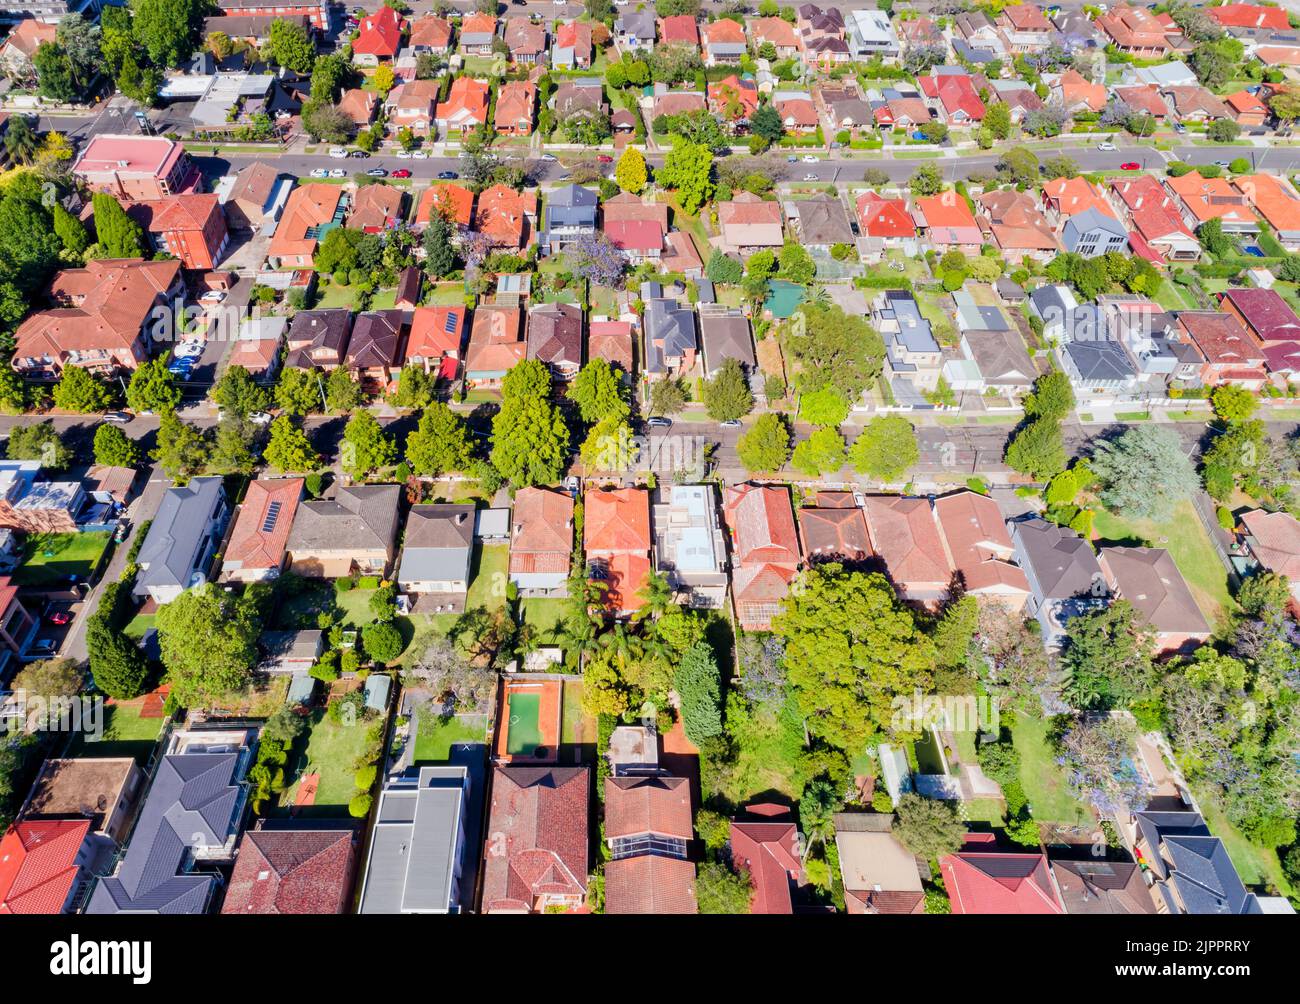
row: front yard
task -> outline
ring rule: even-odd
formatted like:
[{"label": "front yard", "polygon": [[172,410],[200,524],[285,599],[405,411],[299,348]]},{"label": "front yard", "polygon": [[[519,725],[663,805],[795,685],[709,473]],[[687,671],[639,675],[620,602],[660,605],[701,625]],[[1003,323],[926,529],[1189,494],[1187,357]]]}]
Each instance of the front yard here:
[{"label": "front yard", "polygon": [[43,587],[65,584],[71,576],[79,580],[88,579],[96,570],[110,542],[110,534],[106,530],[81,533],[59,533],[37,534],[29,536],[24,548],[24,559],[13,575],[16,585]]}]

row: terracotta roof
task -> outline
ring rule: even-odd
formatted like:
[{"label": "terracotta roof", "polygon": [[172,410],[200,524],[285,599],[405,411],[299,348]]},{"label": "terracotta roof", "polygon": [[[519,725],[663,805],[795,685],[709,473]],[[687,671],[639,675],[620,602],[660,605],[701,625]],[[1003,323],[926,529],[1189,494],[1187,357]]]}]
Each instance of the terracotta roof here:
[{"label": "terracotta roof", "polygon": [[608,862],[605,867],[605,913],[610,914],[694,914],[698,912],[695,896],[695,865],[688,860],[646,854]]},{"label": "terracotta roof", "polygon": [[227,569],[234,567],[242,571],[279,569],[283,563],[288,538],[303,490],[304,478],[283,478],[279,479],[257,479],[250,483],[231,532],[224,556],[224,563]]},{"label": "terracotta roof", "polygon": [[474,193],[469,189],[459,185],[448,183],[434,185],[422,191],[415,217],[417,223],[430,223],[435,211],[447,221],[466,228],[471,227],[473,214]]},{"label": "terracotta roof", "polygon": [[55,43],[57,39],[57,25],[43,21],[33,17],[27,17],[18,21],[0,48],[5,50],[13,49],[29,59],[35,54],[42,43]]},{"label": "terracotta roof", "polygon": [[740,226],[769,224],[782,225],[782,216],[780,203],[775,201],[765,201],[760,197],[747,192],[737,194],[732,201],[718,203],[716,207],[720,226]]},{"label": "terracotta roof", "polygon": [[504,372],[526,357],[526,344],[522,337],[522,311],[517,307],[485,305],[475,308],[466,358],[466,368],[468,372]]},{"label": "terracotta roof", "polygon": [[237,201],[250,201],[260,208],[267,205],[280,179],[280,171],[268,164],[259,161],[246,166],[237,173],[235,182],[228,195],[228,200]]},{"label": "terracotta roof", "polygon": [[340,914],[347,911],[355,863],[355,834],[351,828],[322,830],[276,829],[248,830],[241,837],[233,870],[221,910],[221,914]]},{"label": "terracotta roof", "polygon": [[728,117],[732,119],[746,118],[757,109],[759,101],[757,86],[751,80],[744,80],[733,74],[720,81],[707,83],[707,99],[718,114],[727,113],[727,108],[734,103],[735,107]]},{"label": "terracotta roof", "polygon": [[606,779],[605,816],[605,838],[609,840],[645,834],[655,834],[690,841],[694,836],[689,780],[683,778],[657,777],[612,777]]},{"label": "terracotta roof", "polygon": [[746,42],[744,28],[735,21],[728,18],[721,18],[711,23],[704,25],[700,30],[705,46],[729,43],[742,45]]},{"label": "terracotta roof", "polygon": [[731,531],[734,555],[738,565],[777,563],[797,566],[800,560],[799,543],[788,490],[782,487],[744,484],[726,488],[724,495],[724,514]]},{"label": "terracotta roof", "polygon": [[819,559],[861,563],[873,553],[864,518],[859,508],[825,508],[804,506],[799,513],[799,522],[803,537],[804,551],[809,560]]},{"label": "terracotta roof", "polygon": [[348,116],[355,125],[368,126],[374,117],[375,110],[379,102],[379,97],[377,93],[359,88],[352,88],[344,91],[338,103],[338,108]]},{"label": "terracotta roof", "polygon": [[977,202],[987,215],[990,230],[998,247],[1005,251],[1026,249],[1035,250],[1052,250],[1058,247],[1054,234],[1046,219],[1038,209],[1033,197],[1027,193],[1013,190],[995,190],[979,196]]},{"label": "terracotta roof", "polygon": [[632,326],[630,322],[617,320],[593,321],[589,326],[588,345],[588,359],[602,358],[630,374],[633,364],[633,347]]},{"label": "terracotta roof", "polygon": [[504,84],[499,91],[494,116],[494,124],[496,128],[518,128],[531,129],[537,91],[536,85],[526,81],[511,81]]},{"label": "terracotta roof", "polygon": [[440,122],[446,122],[454,126],[475,122],[481,124],[486,123],[489,103],[489,85],[487,81],[481,81],[470,77],[460,76],[453,82],[446,101],[436,104],[435,118]]},{"label": "terracotta roof", "polygon": [[296,187],[291,193],[268,249],[268,257],[313,256],[318,244],[316,237],[307,235],[309,231],[330,222],[334,217],[343,196],[342,186],[320,183],[310,183]]},{"label": "terracotta roof", "polygon": [[573,522],[574,501],[569,494],[542,488],[524,487],[516,493],[512,518],[512,534],[509,567],[511,574],[544,573],[563,573],[569,570],[573,547]]},{"label": "terracotta roof", "polygon": [[1223,26],[1228,27],[1267,29],[1285,32],[1290,30],[1290,24],[1285,10],[1280,7],[1241,3],[1229,3],[1217,7],[1211,6],[1201,8],[1203,12]]},{"label": "terracotta roof", "polygon": [[949,75],[931,75],[918,78],[918,83],[926,97],[940,100],[948,117],[961,113],[973,121],[981,121],[985,113],[985,107],[978,94],[970,76],[966,74],[951,74]]},{"label": "terracotta roof", "polygon": [[460,36],[479,34],[495,34],[497,23],[497,18],[493,14],[479,13],[472,13],[466,15],[462,20],[460,28]]},{"label": "terracotta roof", "polygon": [[1048,32],[1052,31],[1053,27],[1038,7],[1027,2],[1008,6],[1003,11],[1003,15],[1011,26],[1019,30],[1041,31]]},{"label": "terracotta roof", "polygon": [[700,40],[696,17],[684,14],[660,18],[658,28],[658,34],[660,43],[684,43],[698,47]]},{"label": "terracotta roof", "polygon": [[374,232],[387,231],[402,218],[403,190],[396,187],[379,183],[365,185],[359,188],[354,198],[347,220],[347,227]]},{"label": "terracotta roof", "polygon": [[1242,514],[1240,521],[1250,536],[1254,538],[1251,549],[1259,563],[1266,569],[1280,575],[1284,575],[1294,582],[1300,581],[1300,523],[1288,513],[1281,511],[1270,513],[1258,509]]},{"label": "terracotta roof", "polygon": [[935,516],[946,544],[949,557],[967,592],[974,593],[1028,593],[1029,589],[1026,573],[1012,560],[1014,548],[997,503],[992,499],[973,491],[960,491],[935,500]]},{"label": "terracotta roof", "polygon": [[1245,197],[1225,179],[1221,177],[1206,179],[1195,171],[1181,177],[1166,179],[1166,184],[1181,200],[1183,204],[1200,224],[1214,217],[1237,222],[1256,221],[1256,216],[1247,204]]},{"label": "terracotta roof", "polygon": [[1172,100],[1175,112],[1181,118],[1202,115],[1209,118],[1230,118],[1229,110],[1223,101],[1205,88],[1198,85],[1166,87],[1161,91]]},{"label": "terracotta roof", "polygon": [[587,552],[649,552],[651,545],[649,494],[643,489],[628,488],[609,490],[588,490],[585,495],[584,530],[584,545]]},{"label": "terracotta roof", "polygon": [[520,16],[507,18],[502,38],[513,56],[538,56],[546,51],[546,29],[540,24],[533,23],[528,17]]},{"label": "terracotta roof", "polygon": [[584,767],[530,767],[508,766],[494,769],[482,882],[482,908],[485,912],[533,910],[544,896],[582,897],[586,893],[588,866],[588,843],[589,771]]},{"label": "terracotta roof", "polygon": [[664,229],[657,221],[645,220],[605,220],[603,231],[615,248],[621,251],[636,253],[645,253],[662,250],[664,242]]},{"label": "terracotta roof", "polygon": [[1078,71],[1071,67],[1060,76],[1058,84],[1062,94],[1062,101],[1068,109],[1079,103],[1086,105],[1091,111],[1098,112],[1104,109],[1109,99],[1107,89],[1103,84],[1095,84],[1082,76]]},{"label": "terracotta roof", "polygon": [[1162,119],[1168,116],[1168,107],[1161,96],[1158,88],[1152,84],[1141,84],[1127,87],[1116,87],[1114,91],[1116,98],[1135,110],[1149,114],[1158,119]]},{"label": "terracotta roof", "polygon": [[1246,90],[1241,90],[1226,96],[1222,101],[1238,116],[1245,114],[1258,114],[1267,118],[1270,113],[1268,106],[1257,95]]},{"label": "terracotta roof", "polygon": [[1238,320],[1229,314],[1211,311],[1182,311],[1177,314],[1179,327],[1194,341],[1208,363],[1219,366],[1257,366],[1262,364],[1263,358],[1261,351]]},{"label": "terracotta roof", "polygon": [[525,247],[528,236],[528,218],[536,216],[537,196],[535,192],[518,193],[514,189],[498,184],[485,189],[479,193],[475,219],[475,228],[488,236],[500,247],[519,249]]},{"label": "terracotta roof", "polygon": [[1061,914],[1063,910],[1054,892],[1045,857],[1040,853],[998,853],[993,842],[979,843],[968,839],[967,850],[945,856],[939,863],[954,914]]},{"label": "terracotta roof", "polygon": [[794,26],[779,17],[749,19],[750,33],[756,47],[761,47],[763,42],[769,41],[778,47],[800,47],[800,40]]},{"label": "terracotta roof", "polygon": [[358,38],[352,42],[352,54],[374,55],[383,58],[391,58],[397,55],[402,43],[402,36],[405,20],[397,11],[390,7],[380,7],[374,14],[366,16],[361,20]]},{"label": "terracotta roof", "polygon": [[446,49],[450,43],[452,27],[449,21],[438,16],[428,15],[411,21],[408,43],[411,47],[427,47],[433,49]]},{"label": "terracotta roof", "polygon": [[1098,187],[1083,177],[1053,179],[1043,185],[1044,197],[1063,218],[1068,218],[1089,209],[1095,210],[1113,219],[1117,218],[1114,211]]},{"label": "terracotta roof", "polygon": [[1238,175],[1232,182],[1233,187],[1245,197],[1259,214],[1277,231],[1292,234],[1300,231],[1300,195],[1287,179],[1265,174]]},{"label": "terracotta roof", "polygon": [[447,356],[459,357],[465,325],[465,308],[457,306],[427,306],[417,308],[413,311],[405,358],[435,361]]},{"label": "terracotta roof", "polygon": [[816,107],[810,98],[790,98],[777,101],[776,106],[783,122],[787,127],[814,128],[819,124],[820,120]]},{"label": "terracotta roof", "polygon": [[19,821],[0,840],[0,914],[61,914],[79,872],[77,859],[90,828],[90,819]]},{"label": "terracotta roof", "polygon": [[754,890],[751,906],[751,914],[792,914],[790,881],[801,873],[802,867],[799,832],[787,806],[759,805],[748,807],[747,813],[768,821],[733,821],[730,826],[730,847],[735,868],[749,871]]},{"label": "terracotta roof", "polygon": [[664,232],[668,232],[668,205],[657,202],[646,202],[632,193],[625,192],[601,203],[601,212],[605,224],[620,220],[656,220]]},{"label": "terracotta roof", "polygon": [[902,591],[947,590],[953,573],[952,561],[939,530],[928,499],[885,496],[868,496],[864,512],[874,550],[883,558],[891,578]]}]

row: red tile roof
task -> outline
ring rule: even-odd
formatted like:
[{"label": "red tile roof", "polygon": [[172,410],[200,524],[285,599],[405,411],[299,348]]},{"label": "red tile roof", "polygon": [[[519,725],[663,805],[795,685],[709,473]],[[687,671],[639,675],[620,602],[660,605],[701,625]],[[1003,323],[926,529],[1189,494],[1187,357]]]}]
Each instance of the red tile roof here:
[{"label": "red tile roof", "polygon": [[943,106],[945,112],[950,118],[960,115],[972,121],[981,121],[985,113],[985,107],[979,96],[969,75],[965,74],[954,74],[950,75],[931,75],[918,78],[918,82],[924,94],[931,99],[938,99]]},{"label": "red tile roof", "polygon": [[866,236],[886,239],[912,237],[916,234],[915,224],[908,210],[904,199],[887,199],[872,191],[867,191],[858,197],[857,206],[860,229]]},{"label": "red tile roof", "polygon": [[1300,317],[1275,290],[1255,288],[1230,288],[1221,295],[1221,304],[1234,308],[1244,319],[1248,329],[1263,343],[1300,340]]},{"label": "red tile roof", "polygon": [[238,569],[245,571],[279,569],[283,563],[289,534],[303,490],[304,478],[257,479],[250,483],[239,510],[224,557],[227,567],[238,562]]},{"label": "red tile roof", "polygon": [[645,604],[639,594],[651,570],[649,553],[651,548],[649,493],[643,489],[627,488],[614,490],[588,491],[585,496],[584,529],[584,545],[588,561],[601,568],[607,607],[620,612],[635,611]]},{"label": "red tile roof", "polygon": [[573,545],[573,521],[574,501],[569,494],[542,488],[524,487],[516,493],[512,519],[513,526],[509,569],[512,574],[547,573],[564,573],[569,569]]},{"label": "red tile roof", "polygon": [[732,536],[734,553],[738,565],[750,565],[770,562],[797,565],[800,559],[799,543],[788,491],[782,487],[743,484],[726,488],[723,510]]},{"label": "red tile roof", "polygon": [[430,361],[436,361],[446,357],[458,357],[464,332],[466,310],[458,306],[417,307],[413,312],[406,350],[406,360],[418,359]]},{"label": "red tile roof", "polygon": [[587,887],[589,771],[582,767],[510,767],[495,768],[484,858],[482,905],[484,912],[534,910],[545,897],[583,898]]},{"label": "red tile roof", "polygon": [[695,46],[699,45],[700,41],[697,23],[695,16],[682,14],[659,19],[659,43],[683,43]]},{"label": "red tile roof", "polygon": [[1064,912],[1054,890],[1043,854],[995,852],[993,841],[968,840],[966,850],[944,857],[939,863],[954,914],[1060,914]]},{"label": "red tile roof", "polygon": [[435,212],[451,223],[466,228],[472,226],[474,194],[470,189],[454,184],[438,184],[426,189],[422,194],[417,207],[416,223],[430,223]]},{"label": "red tile roof", "polygon": [[1260,563],[1266,569],[1280,575],[1285,575],[1294,582],[1300,580],[1300,523],[1288,513],[1282,511],[1270,513],[1260,510],[1253,510],[1242,515],[1240,521],[1254,540],[1251,549]]},{"label": "red tile roof", "polygon": [[609,862],[605,865],[605,913],[610,914],[694,914],[698,912],[695,894],[695,865],[688,860],[646,854]]},{"label": "red tile roof", "polygon": [[990,498],[972,491],[960,491],[935,500],[935,515],[946,543],[949,556],[967,592],[1028,595],[1029,589],[1026,573],[1012,560],[1013,546],[997,502]]},{"label": "red tile roof", "polygon": [[735,867],[749,872],[755,889],[750,909],[752,914],[790,914],[792,910],[790,880],[798,878],[802,868],[799,833],[785,806],[757,805],[747,808],[748,815],[770,817],[771,821],[732,821],[730,828],[730,847]]},{"label": "red tile roof", "polygon": [[356,851],[354,831],[346,828],[323,830],[249,830],[242,836],[231,878],[221,910],[221,914],[340,914],[346,912],[351,891]]},{"label": "red tile roof", "polygon": [[91,820],[76,819],[18,822],[0,840],[0,914],[56,914],[62,911],[79,873],[77,859],[90,828]]},{"label": "red tile roof", "polygon": [[401,47],[404,19],[392,7],[380,7],[375,14],[366,16],[361,22],[358,37],[352,44],[352,53],[357,54],[372,55],[382,58],[393,58]]},{"label": "red tile roof", "polygon": [[886,496],[871,496],[866,499],[865,515],[874,550],[883,558],[892,580],[903,591],[942,591],[948,588],[953,572],[951,560],[927,499]]},{"label": "red tile roof", "polygon": [[1195,343],[1209,364],[1219,366],[1244,367],[1261,365],[1263,360],[1262,352],[1237,319],[1229,314],[1210,311],[1183,311],[1178,313],[1178,324]]},{"label": "red tile roof", "polygon": [[1231,3],[1216,7],[1211,6],[1202,8],[1203,12],[1225,27],[1254,28],[1288,31],[1290,26],[1286,11],[1281,8],[1241,3]]},{"label": "red tile roof", "polygon": [[618,777],[606,779],[605,817],[605,838],[609,840],[644,834],[655,834],[687,840],[692,840],[694,835],[689,782],[686,778],[664,777]]}]

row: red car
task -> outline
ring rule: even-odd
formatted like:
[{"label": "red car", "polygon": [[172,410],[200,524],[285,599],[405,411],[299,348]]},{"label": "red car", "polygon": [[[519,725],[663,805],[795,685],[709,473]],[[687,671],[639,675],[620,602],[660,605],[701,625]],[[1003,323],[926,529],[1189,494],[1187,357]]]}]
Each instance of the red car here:
[{"label": "red car", "polygon": [[57,611],[48,615],[47,619],[54,625],[62,626],[70,623],[73,619],[71,613],[67,611]]},{"label": "red car", "polygon": [[613,160],[612,156],[604,154],[600,154],[597,159],[601,163],[612,163]]},{"label": "red car", "polygon": [[1121,169],[1125,171],[1136,171],[1141,169],[1141,165],[1137,162],[1128,162],[1121,164]]},{"label": "red car", "polygon": [[393,171],[390,177],[397,178],[409,178],[412,176],[412,172],[408,169],[400,168]]}]

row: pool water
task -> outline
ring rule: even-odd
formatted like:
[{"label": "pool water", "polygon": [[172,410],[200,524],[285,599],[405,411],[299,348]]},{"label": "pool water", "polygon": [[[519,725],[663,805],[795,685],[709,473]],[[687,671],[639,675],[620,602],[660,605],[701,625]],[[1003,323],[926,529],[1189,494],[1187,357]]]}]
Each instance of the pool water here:
[{"label": "pool water", "polygon": [[522,755],[531,755],[542,742],[542,737],[539,726],[540,694],[532,693],[511,693],[508,698],[507,753],[513,756]]}]

